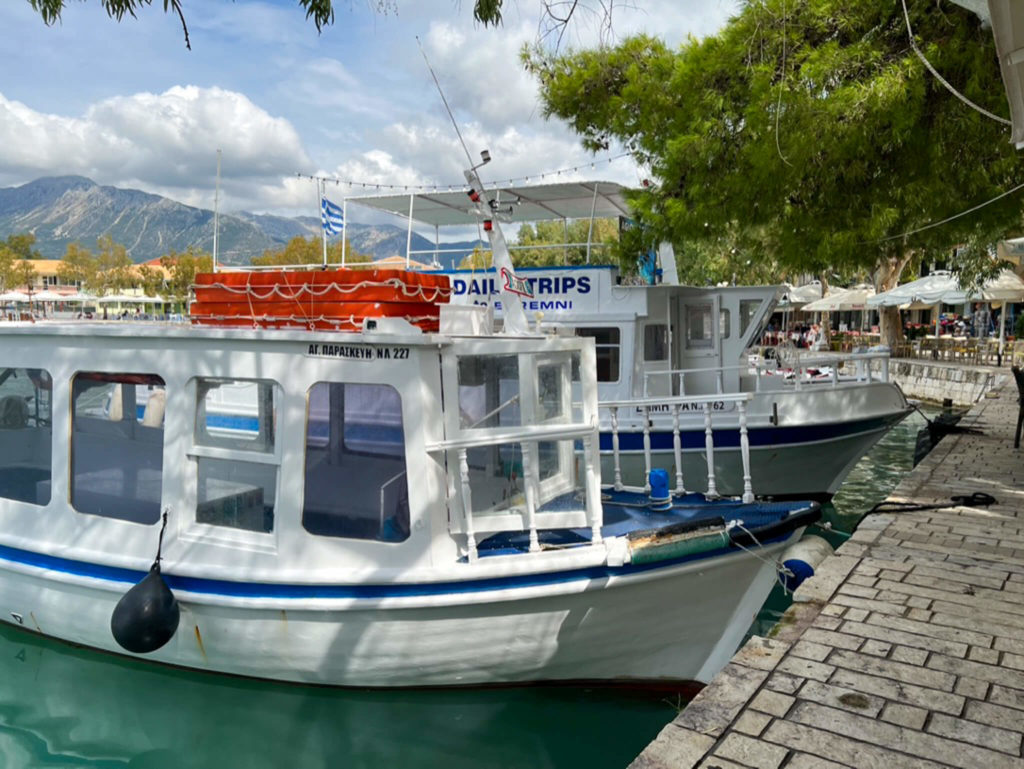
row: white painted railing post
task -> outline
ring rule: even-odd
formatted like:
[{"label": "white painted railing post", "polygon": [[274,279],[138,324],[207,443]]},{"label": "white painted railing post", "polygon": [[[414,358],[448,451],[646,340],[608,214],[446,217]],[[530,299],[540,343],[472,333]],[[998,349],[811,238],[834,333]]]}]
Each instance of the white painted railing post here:
[{"label": "white painted railing post", "polygon": [[707,497],[718,497],[715,479],[714,456],[714,445],[711,416],[710,403],[706,401],[703,404],[703,408],[705,428],[705,441],[707,460]]},{"label": "white painted railing post", "polygon": [[467,537],[468,559],[470,563],[476,562],[478,558],[477,545],[474,531],[473,520],[467,449],[461,448],[458,452],[464,522]]},{"label": "white painted railing post", "polygon": [[612,442],[614,469],[614,488],[618,491],[622,491],[622,478],[620,458],[618,423],[618,407],[612,406],[610,410],[612,433]]},{"label": "white painted railing post", "polygon": [[645,469],[644,486],[645,493],[649,494],[651,490],[650,482],[651,464],[651,449],[650,428],[649,407],[644,404],[643,411],[643,445]]},{"label": "white painted railing post", "polygon": [[888,356],[883,356],[881,360],[880,374],[882,382],[889,382],[889,364],[890,360]]},{"label": "white painted railing post", "polygon": [[676,495],[682,495],[686,494],[682,465],[682,455],[680,425],[680,404],[673,404],[673,445],[676,474]]},{"label": "white painted railing post", "polygon": [[583,438],[586,496],[585,501],[587,514],[591,527],[591,544],[598,544],[602,542],[601,530],[603,525],[603,508],[595,497],[595,492],[599,496],[599,487],[596,475],[596,465],[600,460],[599,453],[595,448],[595,439],[593,435],[589,435]]},{"label": "white painted railing post", "polygon": [[520,445],[523,468],[524,487],[527,511],[527,524],[529,531],[529,552],[540,552],[536,518],[536,503],[532,469],[533,460],[532,455],[537,449],[537,444]]},{"label": "white painted railing post", "polygon": [[747,420],[746,403],[741,401],[737,404],[739,421],[741,454],[743,473],[743,487],[742,502],[751,504],[754,500],[754,495],[752,489],[752,485],[750,463],[750,451]]},{"label": "white painted railing post", "polygon": [[833,388],[838,386],[839,380],[839,370],[838,361],[832,366],[831,377],[831,383]]},{"label": "white painted railing post", "polygon": [[724,373],[722,369],[718,369],[716,377],[716,381],[717,393],[720,394],[724,393]]},{"label": "white painted railing post", "polygon": [[685,385],[685,372],[680,371],[678,377],[679,375],[679,396],[686,396]]}]

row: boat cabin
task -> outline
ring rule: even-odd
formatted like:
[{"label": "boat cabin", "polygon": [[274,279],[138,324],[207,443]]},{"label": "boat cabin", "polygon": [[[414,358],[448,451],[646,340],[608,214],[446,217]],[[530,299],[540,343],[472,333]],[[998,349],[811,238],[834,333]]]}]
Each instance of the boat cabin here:
[{"label": "boat cabin", "polygon": [[[162,512],[170,513],[162,557],[180,574],[223,574],[242,581],[344,581],[354,573],[395,574],[476,559],[476,540],[493,532],[524,531],[535,544],[538,528],[582,527],[599,532],[600,517],[594,459],[596,414],[593,348],[583,339],[550,335],[521,338],[492,338],[423,333],[400,319],[384,318],[359,334],[132,324],[6,324],[0,333],[5,366],[0,373],[0,544],[118,567],[145,569],[154,552]],[[577,462],[576,442],[585,447],[585,462]]]}]

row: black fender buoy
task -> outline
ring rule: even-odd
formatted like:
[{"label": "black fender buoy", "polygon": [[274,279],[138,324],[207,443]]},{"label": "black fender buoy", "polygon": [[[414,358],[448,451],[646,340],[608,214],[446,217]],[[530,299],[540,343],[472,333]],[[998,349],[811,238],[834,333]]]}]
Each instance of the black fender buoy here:
[{"label": "black fender buoy", "polygon": [[111,617],[111,631],[115,640],[122,648],[134,653],[149,653],[162,647],[175,635],[180,619],[180,610],[176,599],[162,576],[160,566],[160,552],[167,515],[165,511],[163,525],[161,529],[157,557],[148,574],[119,599]]}]

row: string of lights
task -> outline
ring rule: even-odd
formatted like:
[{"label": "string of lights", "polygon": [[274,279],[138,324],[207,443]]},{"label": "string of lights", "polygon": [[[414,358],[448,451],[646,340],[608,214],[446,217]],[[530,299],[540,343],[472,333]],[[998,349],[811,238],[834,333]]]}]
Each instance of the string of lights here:
[{"label": "string of lights", "polygon": [[[464,181],[454,184],[436,184],[414,185],[388,184],[297,173],[297,178],[308,179],[338,186],[346,186],[352,189],[358,188],[382,191],[431,192],[453,191],[467,187]],[[494,187],[534,180],[541,180],[577,172],[589,165],[592,170],[599,165],[608,164],[631,155],[628,151],[619,154],[579,164],[575,166],[523,176],[493,181],[485,183],[485,187]]]}]

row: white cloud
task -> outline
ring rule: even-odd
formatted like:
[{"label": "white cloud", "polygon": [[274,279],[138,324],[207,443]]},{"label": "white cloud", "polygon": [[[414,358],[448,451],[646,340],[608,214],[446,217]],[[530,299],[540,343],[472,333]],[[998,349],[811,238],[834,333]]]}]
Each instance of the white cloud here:
[{"label": "white cloud", "polygon": [[79,173],[105,185],[126,186],[135,181],[142,187],[189,203],[212,195],[216,149],[223,149],[225,190],[235,189],[248,203],[256,200],[244,192],[244,185],[292,174],[310,164],[297,132],[287,120],[271,116],[243,95],[221,89],[176,86],[160,94],[143,93],[106,99],[90,107],[81,118],[40,113],[0,95],[0,166],[8,177]]}]

